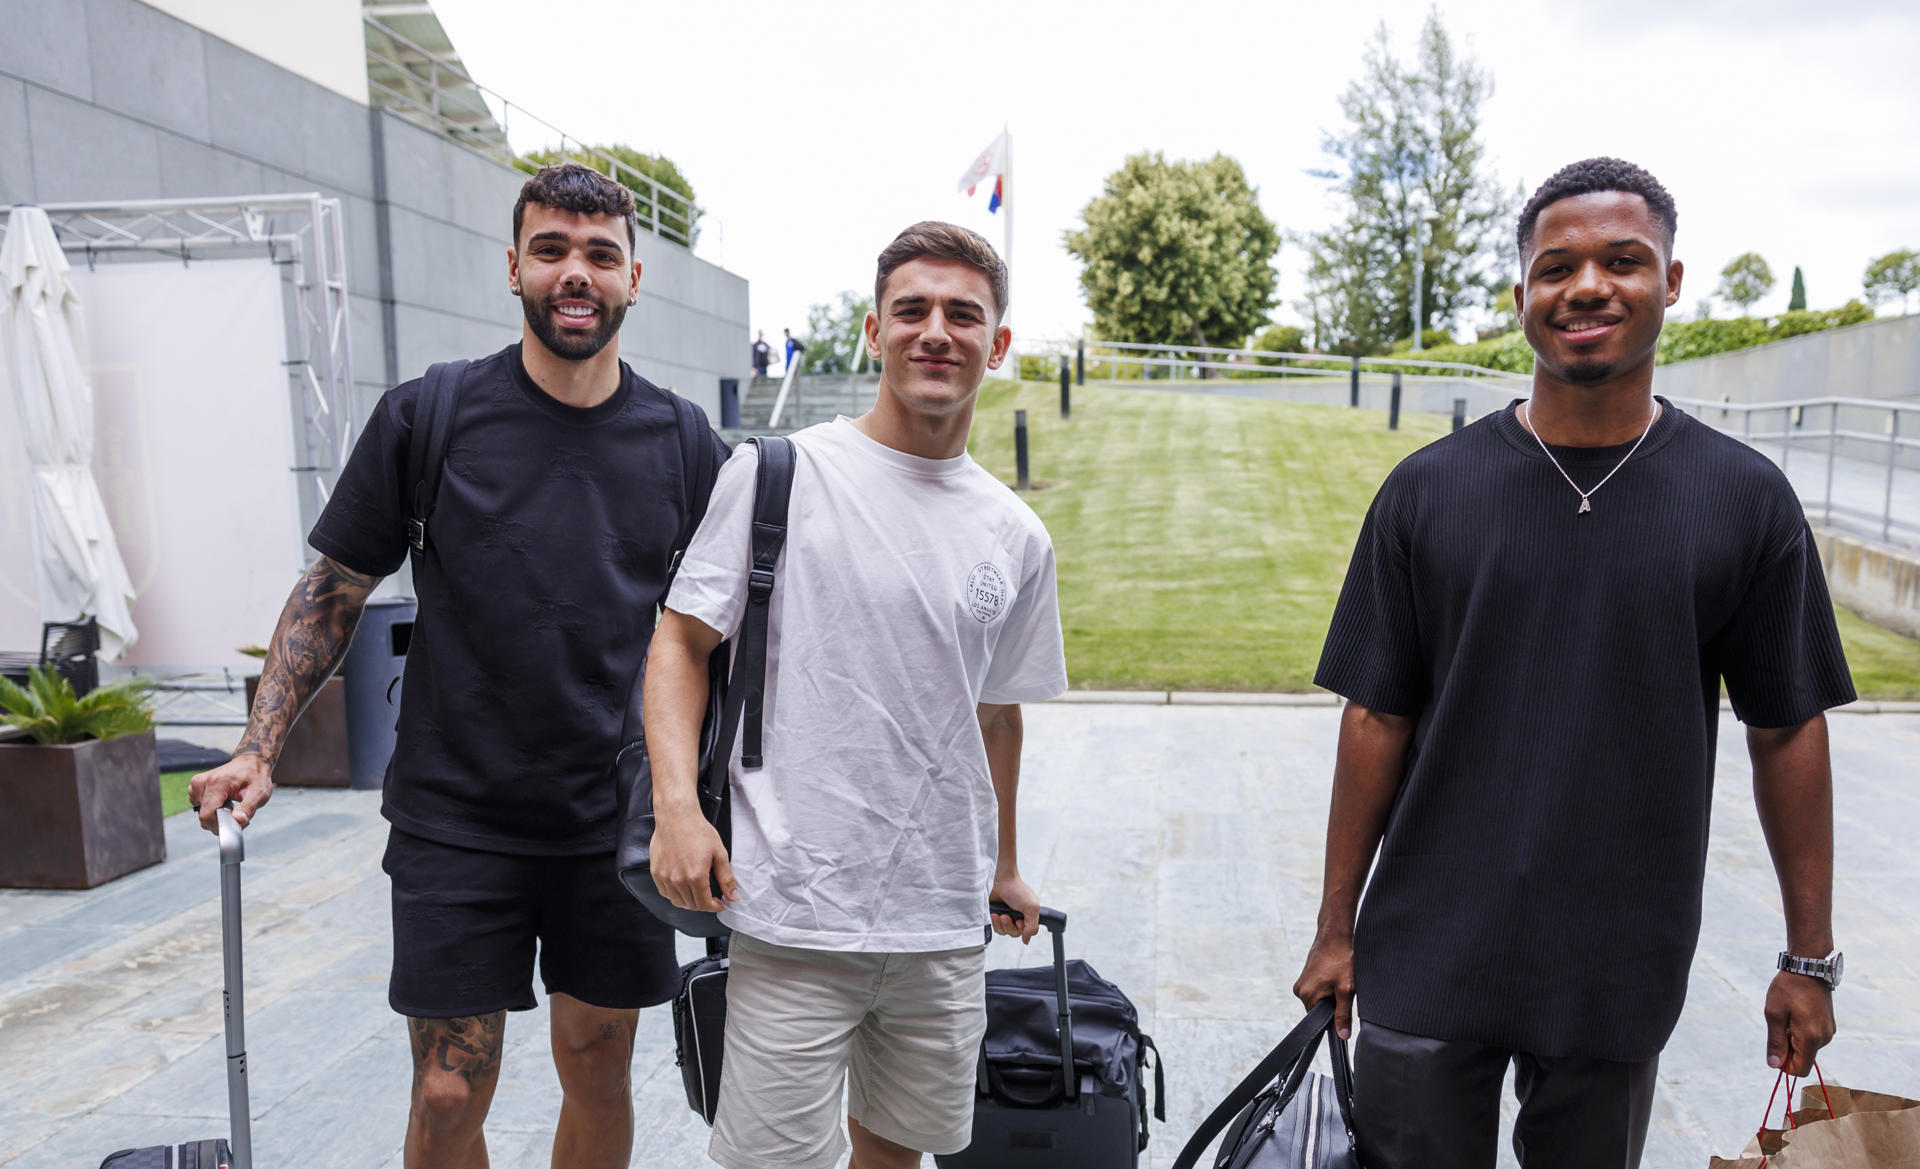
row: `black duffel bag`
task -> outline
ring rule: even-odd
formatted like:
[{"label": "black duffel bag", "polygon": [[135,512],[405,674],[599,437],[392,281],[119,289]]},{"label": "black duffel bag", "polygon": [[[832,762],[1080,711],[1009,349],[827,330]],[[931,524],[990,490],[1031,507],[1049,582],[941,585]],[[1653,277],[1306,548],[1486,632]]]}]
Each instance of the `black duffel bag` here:
[{"label": "black duffel bag", "polygon": [[[1227,1131],[1213,1162],[1214,1169],[1362,1169],[1354,1144],[1352,1121],[1352,1076],[1347,1047],[1333,1026],[1334,1000],[1328,997],[1317,1004],[1202,1123],[1174,1161],[1174,1169],[1193,1169],[1210,1142],[1223,1130]],[[1333,1076],[1322,1076],[1310,1070],[1322,1036],[1328,1039]]]},{"label": "black duffel bag", "polygon": [[[709,656],[709,696],[699,742],[698,794],[702,812],[730,849],[730,761],[736,734],[742,739],[742,767],[757,768],[762,762],[762,710],[765,682],[769,610],[778,560],[785,541],[788,506],[794,470],[793,444],[788,438],[751,438],[759,450],[752,530],[752,564],[746,605],[730,676],[726,665],[730,646],[723,644]],[[655,916],[690,936],[714,938],[728,933],[716,914],[676,907],[659,892],[650,873],[650,847],[654,827],[653,782],[644,733],[642,703],[646,666],[644,659],[631,684],[622,730],[622,746],[612,766],[616,797],[616,868],[624,887]]]}]

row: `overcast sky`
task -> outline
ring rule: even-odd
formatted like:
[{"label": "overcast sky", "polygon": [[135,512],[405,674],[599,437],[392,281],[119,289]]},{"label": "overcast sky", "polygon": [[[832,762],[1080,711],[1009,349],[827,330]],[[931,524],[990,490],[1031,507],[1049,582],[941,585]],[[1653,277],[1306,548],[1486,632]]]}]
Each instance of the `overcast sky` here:
[{"label": "overcast sky", "polygon": [[[433,0],[443,24],[476,79],[580,139],[623,141],[676,160],[709,213],[700,253],[751,280],[752,322],[777,340],[782,326],[803,327],[807,306],[872,284],[874,256],[903,225],[928,217],[966,223],[1001,245],[1003,220],[954,188],[972,158],[1008,125],[1014,141],[1013,320],[1017,337],[1068,336],[1090,320],[1061,237],[1128,153],[1159,149],[1172,158],[1236,157],[1284,232],[1325,227],[1338,213],[1326,184],[1306,172],[1328,166],[1321,135],[1343,125],[1336,98],[1358,71],[1367,38],[1383,20],[1405,57],[1429,8],[1423,0],[1318,4],[1189,0],[1178,3],[644,3],[580,0],[556,7],[517,0]],[[1646,166],[1674,193],[1681,218],[1676,253],[1687,266],[1684,311],[1712,290],[1729,258],[1752,249],[1770,261],[1779,283],[1756,312],[1784,310],[1793,265],[1803,266],[1811,308],[1830,307],[1858,294],[1865,263],[1892,248],[1920,246],[1920,4],[1902,0],[1617,0],[1598,6],[1527,0],[1448,0],[1437,7],[1459,53],[1473,56],[1495,81],[1481,124],[1493,173],[1530,191],[1563,163],[1612,153]],[[1276,319],[1298,323],[1303,255],[1282,248]]]}]

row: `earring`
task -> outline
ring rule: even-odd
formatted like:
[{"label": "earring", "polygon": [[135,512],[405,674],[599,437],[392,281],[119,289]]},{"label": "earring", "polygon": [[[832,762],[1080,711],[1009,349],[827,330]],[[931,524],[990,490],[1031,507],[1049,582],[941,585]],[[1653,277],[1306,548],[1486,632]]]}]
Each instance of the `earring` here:
[{"label": "earring", "polygon": [[634,306],[637,302],[637,297],[631,297],[627,303],[628,307]]}]

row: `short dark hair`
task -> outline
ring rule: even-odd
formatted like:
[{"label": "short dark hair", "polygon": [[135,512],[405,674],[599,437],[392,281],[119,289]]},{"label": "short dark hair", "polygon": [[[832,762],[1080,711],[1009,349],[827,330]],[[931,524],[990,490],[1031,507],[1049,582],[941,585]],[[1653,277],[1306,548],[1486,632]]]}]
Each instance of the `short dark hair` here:
[{"label": "short dark hair", "polygon": [[542,168],[523,185],[513,209],[512,222],[515,248],[519,246],[525,207],[530,203],[563,211],[621,217],[626,224],[630,254],[637,244],[637,222],[633,194],[628,188],[583,165],[568,162]]},{"label": "short dark hair", "polygon": [[875,311],[884,310],[884,292],[888,279],[895,270],[913,260],[928,257],[958,262],[976,270],[987,278],[994,299],[996,320],[1005,316],[1009,298],[1009,278],[1006,264],[985,238],[970,229],[941,221],[921,221],[903,230],[878,256],[874,301]]},{"label": "short dark hair", "polygon": [[1594,157],[1567,165],[1553,175],[1535,191],[1520,213],[1517,232],[1517,248],[1523,264],[1538,217],[1547,206],[1563,199],[1594,192],[1617,191],[1641,196],[1665,232],[1668,250],[1670,255],[1677,227],[1677,211],[1672,196],[1652,174],[1637,165],[1613,157]]}]

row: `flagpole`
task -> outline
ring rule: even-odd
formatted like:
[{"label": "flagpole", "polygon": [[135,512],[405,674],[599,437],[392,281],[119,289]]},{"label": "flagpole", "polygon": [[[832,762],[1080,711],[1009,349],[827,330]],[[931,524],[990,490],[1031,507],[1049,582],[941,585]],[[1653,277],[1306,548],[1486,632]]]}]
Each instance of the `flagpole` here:
[{"label": "flagpole", "polygon": [[[1009,290],[1011,286],[1011,260],[1013,237],[1013,214],[1012,207],[1013,181],[1011,175],[1011,136],[1006,124],[1003,122],[1003,137],[1005,148],[1001,179],[1002,185],[1001,210],[1004,215],[1004,237],[1002,259],[1008,270]],[[1010,314],[1010,308],[1002,313],[1001,324],[1005,325]]]}]

